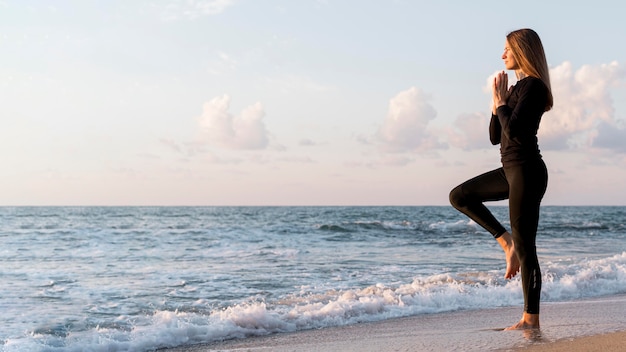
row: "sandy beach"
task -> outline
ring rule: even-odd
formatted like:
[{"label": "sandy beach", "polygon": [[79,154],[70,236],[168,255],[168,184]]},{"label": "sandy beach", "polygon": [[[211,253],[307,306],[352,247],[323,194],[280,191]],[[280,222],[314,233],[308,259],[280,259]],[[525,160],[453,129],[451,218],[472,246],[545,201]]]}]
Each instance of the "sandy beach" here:
[{"label": "sandy beach", "polygon": [[542,307],[542,327],[540,331],[501,331],[517,320],[521,313],[521,308],[512,307],[416,316],[348,326],[279,334],[226,341],[217,343],[168,349],[167,352],[249,351],[476,351],[626,351],[626,295],[621,295],[563,303],[544,303]]}]

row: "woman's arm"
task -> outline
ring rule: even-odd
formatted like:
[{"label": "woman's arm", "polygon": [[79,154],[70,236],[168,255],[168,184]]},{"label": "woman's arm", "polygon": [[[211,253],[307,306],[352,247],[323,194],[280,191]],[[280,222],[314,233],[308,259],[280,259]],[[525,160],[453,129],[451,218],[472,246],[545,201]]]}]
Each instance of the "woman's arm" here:
[{"label": "woman's arm", "polygon": [[535,134],[539,119],[541,118],[546,103],[547,95],[545,86],[541,80],[533,78],[529,78],[524,81],[522,86],[518,87],[516,91],[516,100],[514,109],[507,105],[498,106],[496,110],[500,126],[505,136],[509,139],[513,139],[524,133],[530,133]]},{"label": "woman's arm", "polygon": [[489,129],[490,140],[492,144],[492,145],[496,145],[500,143],[501,139],[501,126],[497,115],[493,114],[492,113]]}]

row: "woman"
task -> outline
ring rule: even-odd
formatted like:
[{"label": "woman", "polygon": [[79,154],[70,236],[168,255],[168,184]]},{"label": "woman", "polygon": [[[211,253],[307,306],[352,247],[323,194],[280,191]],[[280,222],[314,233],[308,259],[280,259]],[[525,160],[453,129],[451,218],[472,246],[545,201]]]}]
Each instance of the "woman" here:
[{"label": "woman", "polygon": [[[471,179],[453,189],[450,194],[450,202],[457,209],[465,214],[492,234],[502,247],[505,253],[507,266],[505,278],[512,278],[521,270],[524,299],[524,312],[521,320],[506,330],[539,328],[539,306],[541,286],[541,274],[537,256],[535,242],[539,217],[540,203],[547,187],[547,170],[539,150],[536,136],[543,113],[550,110],[553,104],[547,63],[541,41],[537,33],[530,29],[520,29],[507,34],[502,60],[507,70],[515,70],[518,82],[508,89],[508,77],[504,71],[497,74],[492,86],[493,104],[489,133],[493,145],[500,144],[502,167]],[[510,234],[484,205],[484,201],[495,201],[508,199],[511,229]]]}]

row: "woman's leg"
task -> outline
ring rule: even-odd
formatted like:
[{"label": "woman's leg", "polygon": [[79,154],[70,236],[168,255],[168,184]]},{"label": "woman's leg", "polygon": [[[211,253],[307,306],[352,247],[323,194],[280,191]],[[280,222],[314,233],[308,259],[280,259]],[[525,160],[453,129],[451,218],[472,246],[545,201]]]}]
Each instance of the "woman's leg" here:
[{"label": "woman's leg", "polygon": [[509,195],[509,185],[503,169],[500,168],[483,174],[471,179],[456,187],[450,193],[450,201],[453,206],[491,233],[501,246],[504,251],[506,259],[507,267],[505,274],[506,279],[512,278],[519,270],[519,262],[515,250],[514,242],[511,236],[500,223],[484,205],[484,201],[494,201],[507,199]]},{"label": "woman's leg", "polygon": [[495,201],[507,199],[509,195],[509,186],[503,168],[499,168],[475,177],[454,188],[450,193],[449,198],[452,206],[469,217],[497,238],[504,234],[506,230],[487,208],[483,203],[487,201]]},{"label": "woman's leg", "polygon": [[519,323],[511,327],[515,329],[526,328],[539,328],[539,308],[541,288],[541,274],[536,249],[536,236],[539,219],[540,204],[547,187],[547,171],[543,161],[539,161],[505,169],[506,175],[510,185],[509,207],[513,242],[520,262],[524,297],[524,314]]}]

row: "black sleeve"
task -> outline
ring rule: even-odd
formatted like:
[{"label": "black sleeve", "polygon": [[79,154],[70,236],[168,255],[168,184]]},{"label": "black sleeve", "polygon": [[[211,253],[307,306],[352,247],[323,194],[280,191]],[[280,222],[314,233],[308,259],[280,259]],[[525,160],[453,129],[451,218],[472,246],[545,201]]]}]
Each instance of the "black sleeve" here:
[{"label": "black sleeve", "polygon": [[524,133],[528,133],[532,127],[537,125],[537,121],[540,119],[545,107],[547,96],[545,85],[538,79],[530,79],[519,89],[517,101],[514,108],[504,105],[497,108],[497,114],[500,125],[505,136],[509,139],[513,139]]},{"label": "black sleeve", "polygon": [[489,129],[490,140],[492,144],[492,145],[496,145],[500,143],[501,135],[501,126],[497,115],[492,114]]}]

